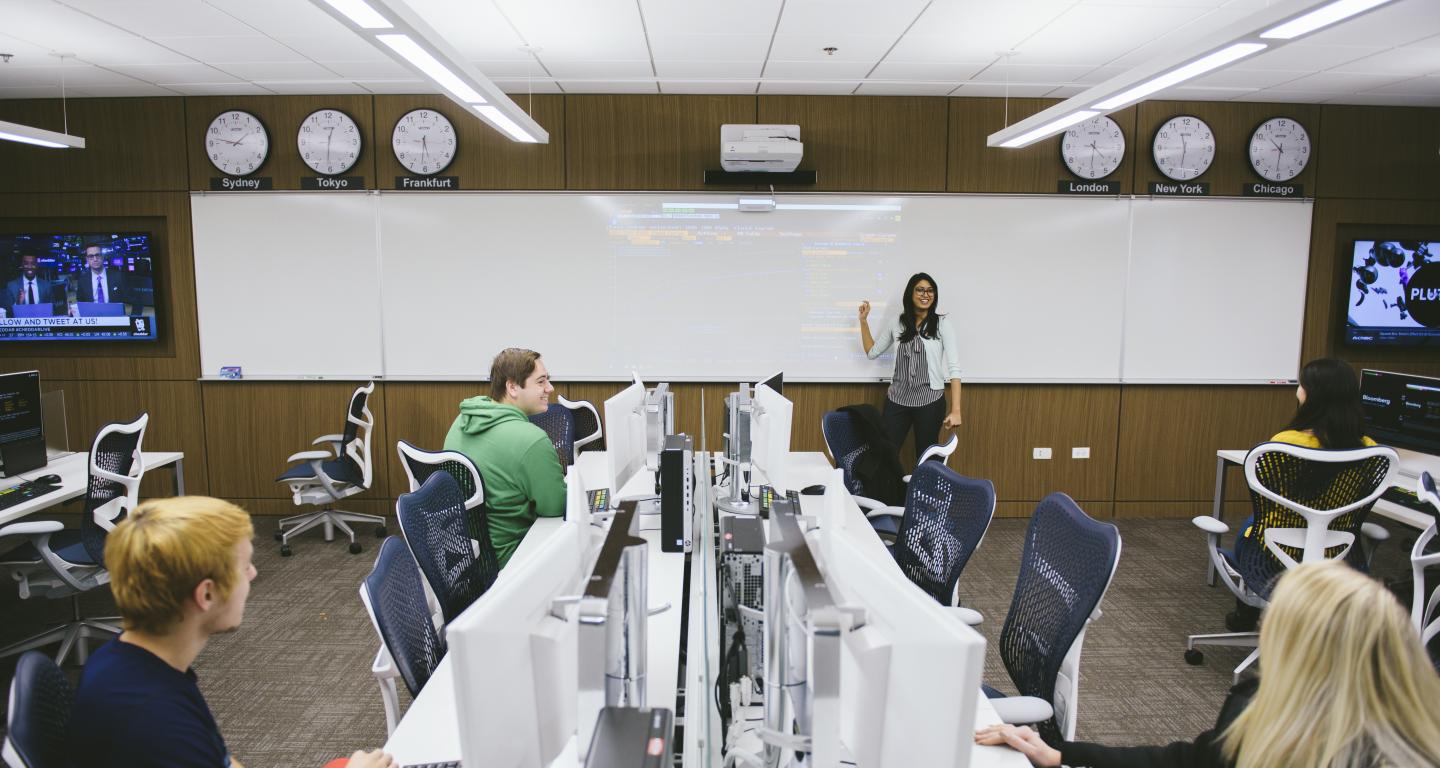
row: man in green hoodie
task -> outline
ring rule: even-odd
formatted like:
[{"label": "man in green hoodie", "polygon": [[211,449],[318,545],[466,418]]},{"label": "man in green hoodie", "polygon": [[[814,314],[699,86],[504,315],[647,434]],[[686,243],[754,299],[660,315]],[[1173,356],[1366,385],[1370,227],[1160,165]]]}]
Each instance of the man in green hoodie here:
[{"label": "man in green hoodie", "polygon": [[502,569],[537,518],[563,516],[566,502],[565,478],[555,449],[545,432],[527,418],[547,410],[553,386],[537,351],[509,347],[494,357],[490,377],[490,395],[469,398],[460,403],[459,414],[446,437],[443,448],[464,453],[474,462],[482,475],[490,536]]}]

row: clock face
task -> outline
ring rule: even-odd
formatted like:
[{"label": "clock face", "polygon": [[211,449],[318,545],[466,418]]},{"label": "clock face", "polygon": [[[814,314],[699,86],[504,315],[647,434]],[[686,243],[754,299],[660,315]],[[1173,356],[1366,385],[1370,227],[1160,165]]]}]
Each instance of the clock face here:
[{"label": "clock face", "polygon": [[1109,117],[1101,115],[1073,126],[1064,133],[1061,145],[1061,152],[1066,166],[1074,175],[1087,179],[1097,179],[1105,177],[1115,171],[1123,159],[1125,147],[1125,139],[1119,125]]},{"label": "clock face", "polygon": [[1191,180],[1201,175],[1209,168],[1215,157],[1217,142],[1208,124],[1197,117],[1183,115],[1172,118],[1160,126],[1153,141],[1152,150],[1154,161],[1158,169],[1168,178],[1181,181]]},{"label": "clock face", "polygon": [[453,159],[457,148],[457,138],[452,124],[444,115],[430,109],[416,109],[402,116],[395,126],[392,136],[392,147],[398,162],[412,173],[420,175],[432,175],[445,169]]},{"label": "clock face", "polygon": [[1249,154],[1252,167],[1262,177],[1270,181],[1280,182],[1292,179],[1301,173],[1307,165],[1311,151],[1311,142],[1303,126],[1291,118],[1278,117],[1267,120],[1256,129],[1250,141]]},{"label": "clock face", "polygon": [[362,144],[360,131],[354,120],[340,110],[322,109],[312,113],[303,120],[297,134],[297,143],[300,156],[307,166],[320,174],[335,175],[343,173],[353,167],[360,155]]},{"label": "clock face", "polygon": [[263,164],[268,154],[268,134],[264,126],[255,115],[239,110],[231,110],[220,114],[211,121],[206,133],[206,152],[213,165],[223,173],[239,176],[251,174]]}]

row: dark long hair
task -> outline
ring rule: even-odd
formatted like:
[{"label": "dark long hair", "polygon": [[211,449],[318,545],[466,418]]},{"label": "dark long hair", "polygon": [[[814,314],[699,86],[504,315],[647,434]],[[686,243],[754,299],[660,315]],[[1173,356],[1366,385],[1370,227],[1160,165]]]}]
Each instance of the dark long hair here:
[{"label": "dark long hair", "polygon": [[913,293],[918,282],[922,280],[929,282],[935,291],[931,306],[926,317],[918,330],[921,337],[934,339],[938,332],[938,322],[939,316],[937,312],[939,299],[938,283],[926,273],[921,272],[910,276],[902,297],[902,312],[900,316],[902,331],[899,341],[903,343],[912,340],[917,332],[915,325],[915,309]]},{"label": "dark long hair", "polygon": [[1307,363],[1300,372],[1299,382],[1306,394],[1305,402],[1299,405],[1287,429],[1310,430],[1325,449],[1344,449],[1361,447],[1363,443],[1364,418],[1357,375],[1348,363],[1334,358],[1320,358]]}]

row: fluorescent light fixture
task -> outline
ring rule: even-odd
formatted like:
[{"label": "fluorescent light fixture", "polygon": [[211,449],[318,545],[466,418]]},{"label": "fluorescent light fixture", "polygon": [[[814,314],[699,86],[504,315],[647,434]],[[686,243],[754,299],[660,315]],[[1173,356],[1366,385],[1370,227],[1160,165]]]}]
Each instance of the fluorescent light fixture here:
[{"label": "fluorescent light fixture", "polygon": [[1101,114],[1094,110],[1082,110],[1070,114],[1014,138],[1000,145],[1007,148],[1016,148],[1024,146],[1043,137],[1062,131],[1071,126]]},{"label": "fluorescent light fixture", "polygon": [[530,143],[549,143],[548,132],[459,52],[403,0],[309,0],[315,5],[357,35],[435,85],[440,92],[486,123],[515,141]]},{"label": "fluorescent light fixture", "polygon": [[75,136],[65,133],[55,132],[12,122],[0,121],[0,140],[12,141],[50,148],[77,148],[82,149],[86,147],[86,141],[83,137]]},{"label": "fluorescent light fixture", "polygon": [[391,29],[394,25],[382,15],[376,11],[363,0],[324,0],[327,4],[348,18],[363,29]]},{"label": "fluorescent light fixture", "polygon": [[458,99],[469,104],[483,104],[487,101],[479,92],[458,77],[408,36],[403,34],[381,34],[374,37],[389,47]]},{"label": "fluorescent light fixture", "polygon": [[1271,0],[1264,8],[1224,28],[1182,44],[1169,46],[1157,57],[988,136],[987,146],[1012,148],[1025,146],[1053,135],[1082,120],[1135,103],[1181,83],[1232,64],[1240,60],[1283,45],[1300,36],[1380,6],[1393,0]]},{"label": "fluorescent light fixture", "polygon": [[1188,64],[1121,93],[1104,101],[1098,102],[1093,106],[1102,110],[1113,110],[1142,99],[1151,94],[1172,86],[1266,49],[1267,45],[1263,43],[1236,43]]},{"label": "fluorescent light fixture", "polygon": [[514,140],[520,142],[535,143],[537,140],[493,105],[475,105],[476,111],[480,113],[483,119],[493,127],[507,134]]},{"label": "fluorescent light fixture", "polygon": [[1389,0],[1338,0],[1280,25],[1262,32],[1259,36],[1264,39],[1275,39],[1290,40],[1343,20],[1391,1]]}]

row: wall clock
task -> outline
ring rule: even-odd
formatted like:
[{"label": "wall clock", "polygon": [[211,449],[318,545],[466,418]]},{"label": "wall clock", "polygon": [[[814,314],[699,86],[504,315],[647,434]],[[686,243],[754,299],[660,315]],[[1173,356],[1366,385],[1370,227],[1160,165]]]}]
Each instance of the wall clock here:
[{"label": "wall clock", "polygon": [[1118,124],[1110,118],[1102,115],[1089,119],[1068,129],[1063,136],[1061,144],[1061,153],[1066,166],[1076,176],[1086,179],[1100,179],[1114,172],[1123,160],[1125,145],[1125,138]]},{"label": "wall clock", "polygon": [[302,161],[315,172],[326,175],[336,175],[346,172],[354,166],[360,156],[362,145],[360,130],[355,121],[341,110],[323,109],[312,113],[303,120],[297,132],[297,145]]},{"label": "wall clock", "polygon": [[210,123],[205,136],[207,155],[214,166],[222,172],[231,175],[244,176],[254,172],[264,163],[268,154],[268,133],[259,119],[251,113],[239,110],[230,110],[217,115]]},{"label": "wall clock", "polygon": [[392,136],[392,148],[398,161],[412,173],[420,175],[432,175],[445,169],[454,158],[457,147],[457,138],[452,124],[445,116],[436,111],[428,109],[415,109],[403,115],[396,124]]},{"label": "wall clock", "polygon": [[1276,182],[1288,181],[1301,173],[1307,165],[1311,152],[1311,142],[1303,126],[1295,120],[1284,117],[1277,117],[1264,121],[1252,134],[1249,147],[1249,155],[1252,167],[1264,179]]},{"label": "wall clock", "polygon": [[1194,179],[1206,172],[1214,160],[1217,144],[1214,134],[1206,122],[1197,117],[1186,115],[1171,118],[1159,127],[1152,143],[1152,154],[1156,167],[1167,177],[1180,182]]}]

